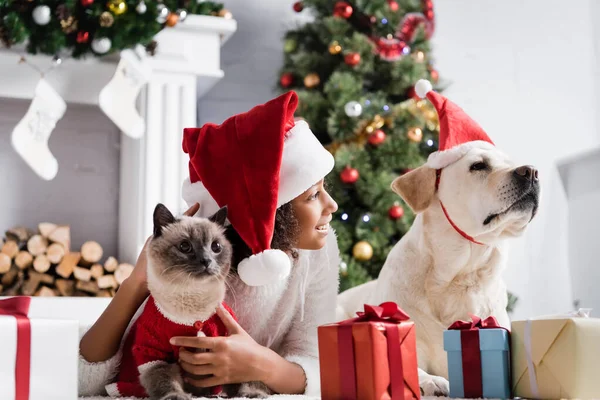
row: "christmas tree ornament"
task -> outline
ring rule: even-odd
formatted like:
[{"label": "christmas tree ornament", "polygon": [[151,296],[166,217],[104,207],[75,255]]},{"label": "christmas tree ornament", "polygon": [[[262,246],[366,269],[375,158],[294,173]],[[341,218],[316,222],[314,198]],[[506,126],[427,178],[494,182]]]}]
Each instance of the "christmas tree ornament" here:
[{"label": "christmas tree ornament", "polygon": [[146,13],[147,9],[147,6],[144,1],[140,1],[137,5],[136,8],[136,12],[141,15]]},{"label": "christmas tree ornament", "polygon": [[346,19],[350,18],[353,12],[353,9],[351,5],[343,1],[340,1],[335,4],[333,14],[334,16],[339,17]]},{"label": "christmas tree ornament", "polygon": [[290,53],[294,52],[297,48],[297,43],[296,39],[290,38],[289,38],[285,40],[284,45],[284,52],[289,53]]},{"label": "christmas tree ornament", "polygon": [[281,75],[280,79],[280,83],[282,87],[287,88],[292,85],[294,78],[293,79],[293,74],[288,72]]},{"label": "christmas tree ornament", "polygon": [[142,63],[134,51],[129,49],[121,51],[120,58],[116,71],[112,79],[101,91],[99,97],[99,105],[101,109],[117,126],[123,133],[133,138],[139,138],[145,133],[145,124],[144,120],[137,111],[136,106],[136,100],[140,91],[150,78],[151,74],[151,70],[147,63]]},{"label": "christmas tree ornament", "polygon": [[96,38],[92,40],[91,47],[94,52],[98,54],[105,54],[111,49],[112,43],[110,39],[106,37],[99,37],[101,38]]},{"label": "christmas tree ornament", "polygon": [[345,277],[348,275],[348,268],[347,263],[346,263],[342,261],[340,264],[340,274]]},{"label": "christmas tree ornament", "polygon": [[406,42],[402,41],[397,38],[387,36],[389,37],[382,37],[378,38],[375,42],[376,50],[376,54],[383,60],[390,62],[398,61],[404,56],[410,53],[410,46],[408,46]]},{"label": "christmas tree ornament", "polygon": [[436,70],[432,68],[430,71],[430,74],[433,81],[437,83],[439,79],[439,72]]},{"label": "christmas tree ornament", "polygon": [[369,143],[372,145],[377,146],[384,142],[386,137],[386,135],[384,131],[380,129],[378,129],[370,135],[368,139]]},{"label": "christmas tree ornament", "polygon": [[399,6],[397,2],[394,0],[388,0],[388,7],[389,7],[391,11],[396,12],[399,10]]},{"label": "christmas tree ornament", "polygon": [[158,46],[158,42],[154,40],[153,39],[150,43],[145,46],[146,53],[151,54],[149,55],[153,56],[157,53],[156,52]]},{"label": "christmas tree ornament", "polygon": [[418,52],[414,53],[414,58],[417,62],[421,62],[420,63],[425,61],[425,53],[422,51],[416,51]]},{"label": "christmas tree ornament", "polygon": [[83,7],[87,7],[91,6],[94,2],[94,0],[80,0],[80,2]]},{"label": "christmas tree ornament", "polygon": [[295,12],[299,13],[304,10],[304,5],[302,1],[298,1],[293,4],[293,8]]},{"label": "christmas tree ornament", "polygon": [[67,34],[70,34],[78,30],[78,23],[73,16],[70,16],[65,19],[60,20],[60,22],[63,32]]},{"label": "christmas tree ornament", "polygon": [[99,18],[99,22],[101,27],[110,27],[113,25],[114,21],[114,15],[107,11],[103,11]]},{"label": "christmas tree ornament", "polygon": [[329,53],[333,55],[336,55],[342,52],[342,47],[339,43],[338,41],[334,41],[330,44],[329,49]]},{"label": "christmas tree ornament", "polygon": [[51,11],[49,7],[45,5],[41,5],[35,7],[32,12],[32,17],[34,21],[37,25],[42,25],[40,26],[46,25],[50,22],[51,16]]},{"label": "christmas tree ornament", "polygon": [[423,133],[421,129],[417,127],[414,127],[409,129],[407,135],[409,139],[413,142],[417,143],[421,142],[421,141],[423,137]]},{"label": "christmas tree ornament", "polygon": [[343,183],[348,184],[353,184],[357,182],[360,176],[358,170],[353,168],[349,166],[346,166],[342,171],[340,174],[340,178]]},{"label": "christmas tree ornament", "polygon": [[354,258],[360,261],[368,261],[372,258],[373,254],[373,247],[366,241],[358,241],[353,247],[353,254]]},{"label": "christmas tree ornament", "polygon": [[177,10],[177,14],[179,21],[180,22],[184,22],[188,15],[188,12],[184,9],[179,9]]},{"label": "christmas tree ornament", "polygon": [[315,73],[312,73],[307,75],[304,79],[304,85],[308,88],[313,88],[319,85],[320,83],[320,79],[319,75]]},{"label": "christmas tree ornament", "polygon": [[350,66],[355,66],[359,64],[361,59],[361,57],[359,53],[355,52],[350,52],[345,55],[344,59],[346,64]]},{"label": "christmas tree ornament", "polygon": [[12,145],[15,150],[38,176],[45,180],[53,180],[58,171],[58,164],[56,159],[49,150],[48,140],[57,123],[63,116],[66,110],[66,104],[62,97],[42,78],[37,84],[34,97],[26,114],[13,130],[11,136]]},{"label": "christmas tree ornament", "polygon": [[81,31],[77,33],[76,39],[77,43],[83,44],[88,42],[89,40],[89,32],[85,31]]},{"label": "christmas tree ornament", "polygon": [[429,20],[426,16],[420,13],[412,12],[414,13],[409,13],[404,16],[396,30],[396,37],[408,43],[412,43],[415,39],[415,35],[419,26],[424,26],[425,34],[426,39],[430,39],[434,31],[434,25],[433,20]]},{"label": "christmas tree ornament", "polygon": [[397,204],[392,205],[388,211],[389,218],[393,220],[397,220],[403,217],[404,213],[404,210],[402,206],[396,203]]},{"label": "christmas tree ornament", "polygon": [[113,14],[118,16],[123,14],[128,11],[126,10],[128,9],[127,4],[124,0],[109,0],[107,4],[107,5],[109,9]]},{"label": "christmas tree ornament", "polygon": [[346,104],[344,109],[347,116],[352,117],[357,117],[361,115],[363,110],[361,104],[356,101],[351,101],[347,103]]},{"label": "christmas tree ornament", "polygon": [[158,14],[156,18],[156,21],[161,24],[165,23],[170,13],[169,9],[163,4],[158,4],[157,6],[157,10]]},{"label": "christmas tree ornament", "polygon": [[231,19],[233,18],[232,13],[228,10],[223,8],[223,9],[220,10],[218,14],[219,16],[225,19]]},{"label": "christmas tree ornament", "polygon": [[166,26],[170,27],[174,27],[177,23],[179,19],[178,15],[175,13],[170,13],[167,18],[166,22]]}]

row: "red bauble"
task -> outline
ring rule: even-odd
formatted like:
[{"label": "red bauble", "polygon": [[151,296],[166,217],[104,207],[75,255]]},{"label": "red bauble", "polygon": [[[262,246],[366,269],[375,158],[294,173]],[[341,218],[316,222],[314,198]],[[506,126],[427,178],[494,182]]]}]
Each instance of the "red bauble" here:
[{"label": "red bauble", "polygon": [[294,11],[299,13],[299,12],[303,11],[304,5],[302,1],[297,1],[293,6]]},{"label": "red bauble", "polygon": [[403,217],[404,213],[404,209],[399,205],[393,205],[388,211],[388,213],[389,217],[393,220],[397,220]]},{"label": "red bauble", "polygon": [[437,70],[433,69],[431,69],[430,72],[431,77],[434,82],[438,82],[439,76],[439,74]]},{"label": "red bauble", "polygon": [[81,31],[77,33],[76,39],[77,43],[84,44],[82,43],[87,43],[89,40],[89,32]]},{"label": "red bauble", "polygon": [[91,6],[94,2],[94,0],[80,0],[82,6],[87,7]]},{"label": "red bauble", "polygon": [[345,2],[341,1],[340,1],[335,4],[333,15],[337,17],[345,18],[345,19],[349,18],[352,14],[353,13],[353,9],[351,5]]},{"label": "red bauble", "polygon": [[386,135],[384,131],[380,129],[378,129],[373,133],[369,136],[368,140],[370,144],[376,146],[384,142],[386,138]]},{"label": "red bauble", "polygon": [[361,59],[361,57],[359,53],[352,52],[345,55],[345,63],[350,66],[355,66],[359,64]]},{"label": "red bauble", "polygon": [[388,0],[388,5],[390,9],[390,10],[395,12],[398,11],[399,7],[398,3],[394,0]]},{"label": "red bauble", "polygon": [[359,174],[358,170],[355,169],[348,166],[344,168],[340,174],[340,178],[343,183],[348,184],[352,184],[356,182],[359,178]]},{"label": "red bauble", "polygon": [[294,78],[292,73],[285,73],[281,75],[280,79],[280,83],[282,87],[286,88],[290,86],[293,82]]}]

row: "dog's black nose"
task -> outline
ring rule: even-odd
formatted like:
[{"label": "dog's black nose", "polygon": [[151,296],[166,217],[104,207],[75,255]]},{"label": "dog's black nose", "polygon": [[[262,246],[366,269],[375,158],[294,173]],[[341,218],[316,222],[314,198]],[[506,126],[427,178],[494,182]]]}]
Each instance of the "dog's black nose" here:
[{"label": "dog's black nose", "polygon": [[519,167],[514,170],[514,175],[519,178],[522,179],[533,182],[537,182],[538,180],[538,170],[536,169],[532,166],[528,165],[524,165]]}]

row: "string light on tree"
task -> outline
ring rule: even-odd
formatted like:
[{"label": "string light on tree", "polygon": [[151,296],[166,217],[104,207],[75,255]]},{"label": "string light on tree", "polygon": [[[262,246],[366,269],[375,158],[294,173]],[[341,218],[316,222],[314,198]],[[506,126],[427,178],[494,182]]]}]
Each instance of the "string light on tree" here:
[{"label": "string light on tree", "polygon": [[307,75],[304,79],[304,85],[308,88],[313,88],[319,85],[320,83],[320,79],[319,75],[315,73],[312,73]]},{"label": "string light on tree", "polygon": [[334,9],[333,15],[337,17],[340,17],[346,19],[350,18],[351,15],[352,17],[353,9],[351,5],[343,1],[340,1],[335,4]]},{"label": "string light on tree", "polygon": [[395,203],[388,211],[388,215],[390,219],[395,220],[397,220],[403,217],[404,213],[404,209],[403,208],[399,203]]},{"label": "string light on tree", "polygon": [[342,221],[347,221],[349,217],[350,216],[346,213],[342,213],[341,217],[340,217]]},{"label": "string light on tree", "polygon": [[408,138],[413,142],[417,143],[421,142],[421,141],[423,137],[423,133],[421,129],[417,127],[412,127],[414,128],[410,128],[407,134]]},{"label": "string light on tree", "polygon": [[330,44],[329,49],[330,54],[335,55],[339,54],[342,50],[342,46],[340,45],[338,41],[334,41]]},{"label": "string light on tree", "polygon": [[340,174],[340,178],[343,183],[348,184],[353,184],[357,182],[360,176],[358,170],[349,166],[346,166],[342,171]]},{"label": "string light on tree", "polygon": [[348,275],[348,268],[347,263],[346,263],[342,261],[340,264],[340,274],[345,277],[346,276]]},{"label": "string light on tree", "polygon": [[346,115],[350,117],[357,117],[361,115],[363,110],[361,104],[356,101],[351,101],[347,103],[346,104],[344,108]]},{"label": "string light on tree", "polygon": [[350,52],[345,55],[344,59],[346,64],[350,66],[355,66],[359,64],[361,60],[361,57],[359,53],[355,52]]},{"label": "string light on tree", "polygon": [[353,250],[353,254],[354,258],[360,261],[367,261],[371,259],[373,255],[373,248],[369,242],[365,241],[359,241],[354,245]]}]

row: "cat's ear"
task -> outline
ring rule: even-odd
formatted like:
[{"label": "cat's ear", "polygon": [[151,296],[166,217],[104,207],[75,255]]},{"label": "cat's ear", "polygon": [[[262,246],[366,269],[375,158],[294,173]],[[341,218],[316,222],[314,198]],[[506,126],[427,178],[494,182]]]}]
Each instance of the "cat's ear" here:
[{"label": "cat's ear", "polygon": [[216,223],[222,226],[226,225],[225,224],[226,218],[227,218],[228,210],[227,206],[224,206],[213,215],[209,217],[209,220],[214,223]]},{"label": "cat's ear", "polygon": [[160,202],[155,208],[153,216],[154,227],[153,231],[155,237],[159,237],[162,233],[162,229],[166,226],[175,222],[175,218],[172,213],[168,210],[169,209]]}]

